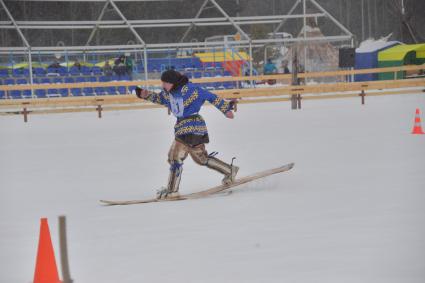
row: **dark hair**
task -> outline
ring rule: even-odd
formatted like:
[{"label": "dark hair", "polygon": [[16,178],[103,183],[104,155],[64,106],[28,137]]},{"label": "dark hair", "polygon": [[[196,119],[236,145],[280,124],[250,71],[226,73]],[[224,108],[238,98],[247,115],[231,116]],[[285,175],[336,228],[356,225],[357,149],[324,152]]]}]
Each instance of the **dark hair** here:
[{"label": "dark hair", "polygon": [[188,83],[189,81],[188,77],[184,75],[183,75],[178,72],[174,70],[168,70],[164,72],[163,72],[161,76],[161,81],[173,84],[173,86],[171,90],[174,90]]}]

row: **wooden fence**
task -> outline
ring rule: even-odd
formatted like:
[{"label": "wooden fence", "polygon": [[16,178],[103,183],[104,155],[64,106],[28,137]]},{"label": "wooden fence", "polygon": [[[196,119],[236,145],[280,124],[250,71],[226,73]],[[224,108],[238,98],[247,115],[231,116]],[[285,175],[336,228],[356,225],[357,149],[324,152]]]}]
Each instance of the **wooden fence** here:
[{"label": "wooden fence", "polygon": [[[339,98],[360,96],[363,105],[367,96],[384,95],[409,93],[413,92],[399,89],[415,87],[425,88],[425,78],[410,79],[382,81],[328,83],[293,86],[278,86],[251,88],[217,90],[213,92],[224,98],[238,98],[240,103],[250,103],[288,101],[295,96],[301,107],[301,100]],[[35,98],[27,99],[0,99],[0,115],[23,115],[26,122],[29,114],[42,114],[76,112],[87,112],[98,111],[98,117],[102,117],[102,111],[141,109],[162,107],[139,99],[134,95],[129,94],[125,95],[110,95],[79,97]],[[149,80],[145,81],[125,81],[94,83],[50,84],[14,85],[0,86],[0,90],[10,91],[15,90],[61,88],[69,89],[74,88],[118,86],[132,86],[141,85],[145,87],[161,85],[159,80]],[[405,66],[370,69],[304,73],[298,74],[298,78],[330,77],[385,72],[414,71],[424,70],[424,65]],[[275,75],[248,76],[242,77],[220,77],[193,79],[193,83],[223,82],[228,81],[269,80],[286,81],[292,78],[292,74],[279,74]],[[391,91],[381,91],[384,89],[391,89]]]}]

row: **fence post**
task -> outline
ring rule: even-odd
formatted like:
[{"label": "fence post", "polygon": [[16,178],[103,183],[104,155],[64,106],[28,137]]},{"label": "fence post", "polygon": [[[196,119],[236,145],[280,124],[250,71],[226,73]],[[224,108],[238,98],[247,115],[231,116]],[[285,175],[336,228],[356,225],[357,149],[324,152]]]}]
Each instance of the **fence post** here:
[{"label": "fence post", "polygon": [[22,112],[24,116],[24,121],[25,123],[28,122],[28,115],[27,108],[23,108],[23,112]]},{"label": "fence post", "polygon": [[364,105],[365,103],[365,95],[366,95],[363,89],[359,95],[360,97],[361,95],[361,104]]},{"label": "fence post", "polygon": [[292,94],[291,97],[291,108],[292,110],[296,110],[297,108],[297,98],[296,100],[297,95],[296,94]]},{"label": "fence post", "polygon": [[[297,53],[295,48],[293,48],[292,58],[292,81],[291,85],[299,85],[298,72],[298,62]],[[299,94],[292,94],[291,97],[291,109],[294,110],[298,109],[298,104],[300,107],[300,101],[298,98]]]},{"label": "fence post", "polygon": [[59,216],[59,236],[60,256],[61,262],[63,283],[72,283],[73,281],[71,278],[70,273],[68,257],[67,241],[66,228],[66,217],[64,216]]},{"label": "fence post", "polygon": [[301,94],[297,94],[297,103],[298,109],[301,109],[301,98],[302,100]]},{"label": "fence post", "polygon": [[96,109],[97,109],[98,113],[98,118],[102,118],[102,106],[99,104]]}]

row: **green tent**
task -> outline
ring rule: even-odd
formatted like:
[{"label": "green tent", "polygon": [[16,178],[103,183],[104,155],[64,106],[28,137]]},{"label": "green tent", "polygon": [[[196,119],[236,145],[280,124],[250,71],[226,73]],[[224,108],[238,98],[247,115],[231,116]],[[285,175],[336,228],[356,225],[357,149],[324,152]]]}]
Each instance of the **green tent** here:
[{"label": "green tent", "polygon": [[[399,45],[389,48],[378,53],[378,67],[387,67],[409,65],[419,65],[425,63],[425,43],[420,44],[406,45]],[[385,72],[378,75],[379,80],[390,80],[394,79],[394,72]],[[403,79],[405,76],[405,72],[401,71],[397,73],[396,79]]]}]

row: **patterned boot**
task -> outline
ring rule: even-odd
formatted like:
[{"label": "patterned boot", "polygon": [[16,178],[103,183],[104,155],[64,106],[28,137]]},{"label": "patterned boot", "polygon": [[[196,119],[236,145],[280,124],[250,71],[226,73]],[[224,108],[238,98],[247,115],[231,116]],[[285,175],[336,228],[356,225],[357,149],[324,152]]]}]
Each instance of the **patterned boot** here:
[{"label": "patterned boot", "polygon": [[179,196],[179,186],[181,179],[182,172],[183,168],[182,167],[183,163],[173,162],[170,168],[170,172],[167,187],[162,189],[157,192],[157,199],[176,198],[180,197]]},{"label": "patterned boot", "polygon": [[232,183],[233,183],[238,172],[239,168],[239,167],[233,165],[233,161],[232,160],[232,164],[228,164],[211,155],[210,155],[207,160],[206,166],[224,175],[224,177],[221,184],[228,185]]}]

